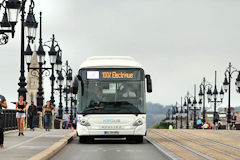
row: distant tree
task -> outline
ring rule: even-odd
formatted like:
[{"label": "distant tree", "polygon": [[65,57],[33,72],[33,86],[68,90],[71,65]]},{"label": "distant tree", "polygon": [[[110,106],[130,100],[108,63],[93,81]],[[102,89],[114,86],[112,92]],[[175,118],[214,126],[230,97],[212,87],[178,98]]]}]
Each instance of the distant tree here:
[{"label": "distant tree", "polygon": [[152,128],[157,129],[168,129],[169,124],[164,120],[159,123],[154,124],[152,127]]}]

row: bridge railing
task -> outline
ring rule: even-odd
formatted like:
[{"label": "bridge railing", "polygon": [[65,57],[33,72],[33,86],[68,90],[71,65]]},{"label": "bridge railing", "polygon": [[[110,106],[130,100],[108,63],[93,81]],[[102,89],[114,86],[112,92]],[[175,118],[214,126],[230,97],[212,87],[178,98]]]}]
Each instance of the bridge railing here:
[{"label": "bridge railing", "polygon": [[13,130],[17,129],[17,125],[16,114],[16,110],[6,109],[7,110],[3,110],[5,123],[4,128],[5,131],[12,130]]}]

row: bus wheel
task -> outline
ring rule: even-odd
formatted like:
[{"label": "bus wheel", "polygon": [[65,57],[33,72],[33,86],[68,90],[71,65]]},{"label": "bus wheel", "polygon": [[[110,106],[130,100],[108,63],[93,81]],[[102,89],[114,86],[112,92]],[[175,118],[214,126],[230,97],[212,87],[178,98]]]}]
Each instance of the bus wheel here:
[{"label": "bus wheel", "polygon": [[128,136],[127,138],[126,136],[127,143],[131,144],[142,143],[143,141],[143,136]]},{"label": "bus wheel", "polygon": [[136,142],[139,143],[143,143],[143,136],[136,136],[135,139],[136,137]]},{"label": "bus wheel", "polygon": [[82,143],[91,143],[89,144],[94,143],[94,138],[89,136],[79,136],[79,142]]},{"label": "bus wheel", "polygon": [[88,139],[88,137],[83,136],[79,136],[79,142],[82,143],[87,143]]}]

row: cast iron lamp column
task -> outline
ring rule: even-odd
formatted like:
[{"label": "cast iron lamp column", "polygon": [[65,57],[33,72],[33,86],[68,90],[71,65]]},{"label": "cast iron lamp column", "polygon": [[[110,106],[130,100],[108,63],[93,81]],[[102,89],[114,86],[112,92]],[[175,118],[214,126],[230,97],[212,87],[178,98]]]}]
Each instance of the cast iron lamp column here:
[{"label": "cast iron lamp column", "polygon": [[62,74],[62,72],[58,72],[58,78],[57,78],[59,86],[59,94],[60,92],[59,97],[59,104],[58,111],[59,119],[62,119],[63,115],[63,111],[62,107],[63,109],[62,100],[62,88],[64,80],[64,78]]},{"label": "cast iron lamp column", "polygon": [[[186,95],[184,98],[184,107],[187,107],[187,120],[186,129],[189,129],[189,110],[190,104],[191,106],[194,105],[192,106],[196,105],[197,101],[196,103],[196,96],[194,99],[193,95],[192,97],[188,91]],[[193,102],[190,100],[193,99]],[[194,91],[195,93],[195,88]]]},{"label": "cast iron lamp column", "polygon": [[[240,72],[235,68],[233,67],[231,63],[229,63],[229,65],[225,72],[225,78],[223,84],[225,92],[229,91],[228,92],[228,112],[227,117],[228,129],[230,129],[231,117],[231,81],[233,73],[238,72]],[[238,74],[239,79],[238,77],[236,80],[237,80],[237,84],[236,82],[238,89],[237,89],[239,92],[240,84],[240,78]]]},{"label": "cast iron lamp column", "polygon": [[[42,41],[42,14],[40,11],[40,30],[39,47],[37,51],[37,56],[39,67],[30,67],[32,56],[32,52],[29,43],[28,44],[26,52],[25,50],[25,55],[28,67],[28,70],[32,69],[34,71],[38,71],[39,82],[39,86],[37,96],[37,106],[39,111],[43,110],[42,109],[43,103],[43,93],[44,95],[42,84],[43,77],[43,73],[46,71],[52,70],[52,74],[50,78],[52,80],[51,87],[51,102],[54,106],[54,83],[53,81],[55,80],[54,73],[54,65],[56,62],[57,52],[55,51],[55,47],[59,48],[57,41],[56,41],[55,40],[54,34],[51,41],[47,41],[46,43],[48,42],[52,42],[51,47],[45,44],[44,46],[50,47],[49,56],[51,67],[52,68],[44,67],[43,68],[43,64],[45,64],[45,52],[43,48]],[[55,41],[57,43],[56,47],[55,45]]]},{"label": "cast iron lamp column", "polygon": [[175,123],[176,126],[176,130],[178,127],[178,106],[177,108],[178,103],[176,102],[175,110],[176,120],[176,125]]},{"label": "cast iron lamp column", "polygon": [[199,96],[199,104],[202,104],[203,106],[203,123],[205,124],[206,108],[205,110],[206,100],[206,95],[207,87],[213,88],[212,87],[212,85],[207,81],[206,80],[204,76],[202,83],[201,81],[201,83],[199,87],[200,87]]},{"label": "cast iron lamp column", "polygon": [[183,111],[182,100],[182,96],[181,98],[181,107],[180,114],[181,118],[180,125],[181,130],[183,128],[182,121],[183,115]]},{"label": "cast iron lamp column", "polygon": [[193,128],[197,128],[196,121],[196,109],[197,105],[196,94],[196,83],[194,86],[194,95],[193,104],[192,104],[194,108],[194,119],[193,124],[194,122],[193,127]]},{"label": "cast iron lamp column", "polygon": [[[18,14],[20,10],[21,14],[21,45],[20,72],[20,76],[18,85],[19,85],[18,93],[19,97],[21,94],[26,100],[26,95],[27,89],[24,87],[27,85],[25,81],[26,79],[24,73],[25,72],[24,57],[25,36],[24,27],[26,27],[28,31],[28,35],[26,36],[29,38],[29,42],[30,40],[34,41],[37,26],[37,22],[35,20],[34,13],[33,15],[34,1],[32,0],[30,1],[29,12],[25,22],[25,5],[27,0],[22,0],[22,3],[18,0],[5,0],[1,3],[1,7],[5,8],[5,10],[3,18],[1,24],[2,29],[0,31],[1,36],[2,34],[2,38],[0,40],[0,44],[6,44],[8,41],[8,35],[5,33],[12,33],[12,37],[14,37],[15,30],[14,28],[17,22]],[[8,10],[8,15],[7,13]]]},{"label": "cast iron lamp column", "polygon": [[66,101],[65,100],[66,104],[65,111],[68,112],[68,94],[70,93],[72,78],[72,70],[68,63],[68,61],[66,61],[66,66],[65,64],[66,70],[62,69],[64,68],[57,67],[57,72],[61,72],[61,75],[64,71],[66,78],[66,86],[67,87],[63,88],[63,91],[66,95],[65,99]]},{"label": "cast iron lamp column", "polygon": [[187,117],[186,124],[187,122],[186,126],[186,129],[189,129],[189,106],[191,103],[190,95],[188,91],[187,94],[184,98],[184,106],[187,107]]},{"label": "cast iron lamp column", "polygon": [[[211,91],[211,90],[207,93],[208,95],[208,102],[210,102],[214,103],[214,108],[213,119],[213,123],[215,126],[216,112],[217,103],[222,103],[224,94],[222,87],[220,93],[218,93],[217,88],[217,83],[216,85],[217,81],[217,71],[215,71],[215,83],[213,93]],[[218,95],[220,94],[220,100],[216,100],[218,99]],[[212,96],[213,94],[213,98],[214,98],[212,101]]]}]

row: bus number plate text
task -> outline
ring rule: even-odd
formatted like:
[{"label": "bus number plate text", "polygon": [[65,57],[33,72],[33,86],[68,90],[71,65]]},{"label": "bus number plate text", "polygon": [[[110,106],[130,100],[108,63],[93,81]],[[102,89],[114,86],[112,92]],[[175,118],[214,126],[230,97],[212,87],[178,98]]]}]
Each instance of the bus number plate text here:
[{"label": "bus number plate text", "polygon": [[104,131],[104,135],[119,135],[119,131]]}]

